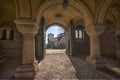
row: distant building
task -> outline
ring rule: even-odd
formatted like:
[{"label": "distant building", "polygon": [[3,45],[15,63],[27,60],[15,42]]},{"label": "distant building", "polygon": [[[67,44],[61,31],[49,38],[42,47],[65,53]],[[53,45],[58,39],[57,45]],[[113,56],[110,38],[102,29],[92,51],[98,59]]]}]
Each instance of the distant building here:
[{"label": "distant building", "polygon": [[63,33],[58,34],[57,37],[54,37],[54,34],[50,33],[49,35],[48,33],[48,41],[47,48],[52,49],[62,49],[66,48],[66,45],[65,34]]}]

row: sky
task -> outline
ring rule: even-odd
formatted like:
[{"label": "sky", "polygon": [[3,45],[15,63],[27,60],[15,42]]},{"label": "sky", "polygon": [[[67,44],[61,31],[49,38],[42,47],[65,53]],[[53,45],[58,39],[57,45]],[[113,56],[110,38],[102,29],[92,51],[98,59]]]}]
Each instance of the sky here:
[{"label": "sky", "polygon": [[48,40],[48,34],[50,33],[54,34],[54,36],[55,38],[58,34],[63,33],[64,33],[64,31],[61,27],[57,26],[52,26],[48,28],[46,32],[46,45],[48,43],[47,38]]}]

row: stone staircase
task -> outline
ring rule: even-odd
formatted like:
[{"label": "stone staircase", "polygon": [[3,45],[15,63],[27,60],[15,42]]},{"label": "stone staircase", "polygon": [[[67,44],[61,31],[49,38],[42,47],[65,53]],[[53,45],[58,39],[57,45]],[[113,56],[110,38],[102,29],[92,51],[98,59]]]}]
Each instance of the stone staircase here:
[{"label": "stone staircase", "polygon": [[7,59],[8,58],[7,54],[1,53],[0,51],[0,63],[1,63]]}]

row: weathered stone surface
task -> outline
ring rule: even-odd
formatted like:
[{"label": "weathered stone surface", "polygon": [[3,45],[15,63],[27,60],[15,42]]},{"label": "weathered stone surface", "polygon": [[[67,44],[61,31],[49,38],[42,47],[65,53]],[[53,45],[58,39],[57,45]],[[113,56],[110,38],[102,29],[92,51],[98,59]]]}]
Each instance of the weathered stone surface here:
[{"label": "weathered stone surface", "polygon": [[54,54],[50,54],[46,55],[45,59],[41,62],[41,67],[40,65],[39,71],[36,76],[35,79],[36,80],[44,79],[48,80],[53,79],[77,79],[76,74],[76,72],[73,66],[72,65],[72,64],[69,59],[68,57],[64,52],[63,54],[59,53],[55,54],[54,52]]},{"label": "weathered stone surface", "polygon": [[[46,80],[57,79],[61,79],[59,80],[64,79],[98,79],[96,80],[102,79],[106,79],[110,80],[111,78],[108,76],[96,70],[89,67],[88,66],[86,63],[79,59],[67,56],[65,53],[60,53],[64,51],[61,50],[60,52],[55,54],[54,52],[53,54],[51,53],[46,55],[44,60],[42,61],[36,76],[35,79],[35,80],[39,80],[43,79]],[[50,51],[52,52],[55,50]]]}]

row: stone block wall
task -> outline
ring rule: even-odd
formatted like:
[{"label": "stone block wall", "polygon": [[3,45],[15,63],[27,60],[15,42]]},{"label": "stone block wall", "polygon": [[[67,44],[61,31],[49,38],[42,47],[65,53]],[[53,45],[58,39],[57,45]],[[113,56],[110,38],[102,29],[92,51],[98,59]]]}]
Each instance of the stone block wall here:
[{"label": "stone block wall", "polygon": [[109,27],[105,29],[104,33],[100,35],[100,43],[102,56],[105,57],[116,59],[116,41],[115,28],[113,27]]},{"label": "stone block wall", "polygon": [[22,54],[22,41],[16,41],[4,40],[6,41],[0,40],[1,48],[1,52],[8,55],[9,56],[21,56]]},{"label": "stone block wall", "polygon": [[[14,29],[14,38],[15,39],[11,40],[9,38],[3,39],[5,40],[1,39],[0,40],[0,48],[1,48],[0,52],[6,54],[10,57],[11,56],[15,56],[22,57],[22,49],[23,45],[22,47],[23,43],[22,36],[18,31],[16,28],[15,24],[12,22],[7,22],[9,23],[4,23],[4,24],[0,26],[0,30],[2,30],[3,27],[4,29],[5,27],[6,31],[10,31],[9,30],[10,27],[13,31]],[[8,34],[7,36],[8,38],[10,34],[6,33]],[[3,34],[0,35],[1,37],[2,35]]]},{"label": "stone block wall", "polygon": [[81,39],[75,39],[75,36],[72,41],[74,42],[72,42],[73,46],[73,50],[72,51],[73,55],[88,55],[86,57],[90,55],[90,40],[89,36],[85,33],[84,34],[84,38],[80,40]]}]

